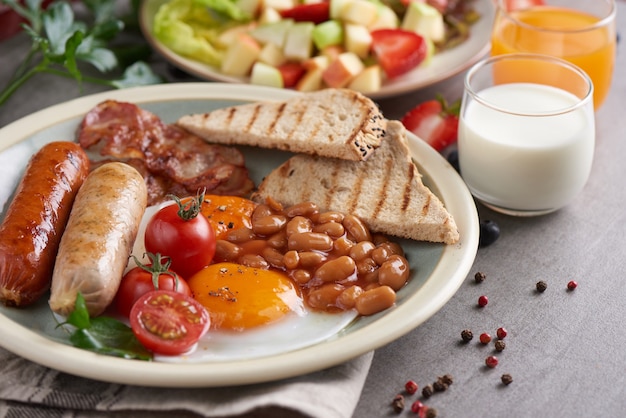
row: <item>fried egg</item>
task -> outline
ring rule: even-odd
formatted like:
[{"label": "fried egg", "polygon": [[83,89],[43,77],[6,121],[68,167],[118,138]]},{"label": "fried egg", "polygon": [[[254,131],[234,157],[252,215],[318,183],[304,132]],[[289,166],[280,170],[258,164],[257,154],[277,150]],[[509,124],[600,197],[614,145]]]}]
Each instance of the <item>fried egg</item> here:
[{"label": "fried egg", "polygon": [[[307,307],[302,298],[299,287],[281,272],[257,269],[231,263],[219,263],[210,266],[188,279],[195,298],[206,307],[211,317],[212,327],[199,342],[194,351],[183,356],[167,356],[155,355],[154,360],[166,362],[212,362],[250,359],[279,354],[316,344],[333,337],[352,322],[358,315],[355,310],[332,313],[316,311]],[[148,207],[138,233],[132,255],[141,260],[145,252],[144,239],[145,227],[149,218],[157,211],[159,207]],[[133,265],[131,260],[129,268]]]}]

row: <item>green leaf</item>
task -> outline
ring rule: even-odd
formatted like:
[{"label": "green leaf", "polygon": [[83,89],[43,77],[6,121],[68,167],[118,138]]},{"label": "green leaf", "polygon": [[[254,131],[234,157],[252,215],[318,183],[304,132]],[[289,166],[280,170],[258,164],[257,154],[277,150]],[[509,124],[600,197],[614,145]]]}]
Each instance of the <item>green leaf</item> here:
[{"label": "green leaf", "polygon": [[54,2],[43,15],[43,23],[45,32],[49,41],[52,54],[61,55],[65,54],[65,46],[67,41],[75,31],[74,24],[74,15],[70,5],[66,2]]},{"label": "green leaf", "polygon": [[86,329],[79,329],[71,335],[70,340],[74,346],[103,354],[126,358],[146,360],[150,360],[152,357],[151,353],[142,346],[136,338],[130,327],[112,318],[106,317],[97,317],[92,319],[92,323],[90,327]]},{"label": "green leaf", "polygon": [[65,48],[65,59],[63,64],[68,71],[74,78],[80,82],[82,79],[82,75],[78,68],[76,60],[76,51],[81,45],[83,40],[83,36],[82,32],[76,32],[67,40]]},{"label": "green leaf", "polygon": [[74,326],[79,329],[84,329],[89,327],[91,323],[85,300],[82,294],[78,293],[76,298],[74,311],[67,317],[66,323]]},{"label": "green leaf", "polygon": [[162,79],[155,74],[145,62],[136,62],[125,70],[123,77],[117,80],[113,80],[112,83],[115,87],[120,88],[145,85],[157,84],[162,82]]}]

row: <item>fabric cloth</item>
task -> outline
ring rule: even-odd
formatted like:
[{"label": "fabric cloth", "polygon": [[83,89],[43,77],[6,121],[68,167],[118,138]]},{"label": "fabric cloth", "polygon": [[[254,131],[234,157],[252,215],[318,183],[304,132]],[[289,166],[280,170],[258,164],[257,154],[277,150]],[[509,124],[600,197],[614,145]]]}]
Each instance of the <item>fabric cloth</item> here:
[{"label": "fabric cloth", "polygon": [[180,417],[267,417],[278,418],[309,417],[340,418],[351,417],[358,401],[373,356],[371,352],[341,365],[306,375],[280,381],[243,386],[211,388],[158,388],[112,384],[74,376],[47,368],[0,349],[0,418],[58,417],[65,418]]}]

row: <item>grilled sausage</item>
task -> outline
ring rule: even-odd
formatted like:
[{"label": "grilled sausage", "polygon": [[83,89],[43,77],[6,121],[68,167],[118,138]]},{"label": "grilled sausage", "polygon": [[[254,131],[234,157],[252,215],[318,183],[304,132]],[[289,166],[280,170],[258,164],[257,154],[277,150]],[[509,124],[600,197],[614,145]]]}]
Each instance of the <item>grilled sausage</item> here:
[{"label": "grilled sausage", "polygon": [[84,296],[90,316],[100,315],[112,301],[116,293],[129,258],[147,202],[147,191],[145,183],[138,171],[125,163],[113,162],[104,164],[91,172],[83,184],[76,197],[59,249],[53,273],[49,305],[54,312],[63,316],[69,315],[74,309],[76,297],[79,292]]},{"label": "grilled sausage", "polygon": [[89,159],[81,147],[76,143],[59,141],[50,143],[41,148],[29,161],[24,175],[17,187],[14,197],[7,210],[0,229],[0,299],[5,305],[21,307],[32,304],[50,288],[52,273],[59,242],[66,225],[72,204],[78,190],[89,171]]}]

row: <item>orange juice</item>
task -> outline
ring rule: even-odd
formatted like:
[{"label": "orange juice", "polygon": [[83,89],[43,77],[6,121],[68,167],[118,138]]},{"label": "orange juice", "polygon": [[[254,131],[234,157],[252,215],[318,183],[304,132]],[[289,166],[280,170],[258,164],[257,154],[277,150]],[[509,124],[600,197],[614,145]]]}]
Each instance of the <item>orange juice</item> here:
[{"label": "orange juice", "polygon": [[580,67],[587,73],[594,83],[594,104],[596,109],[602,104],[609,90],[614,66],[616,42],[614,24],[600,25],[598,17],[576,10],[566,8],[549,6],[540,6],[529,9],[509,12],[500,12],[496,20],[492,37],[492,55],[520,52],[545,54],[562,58]]}]

